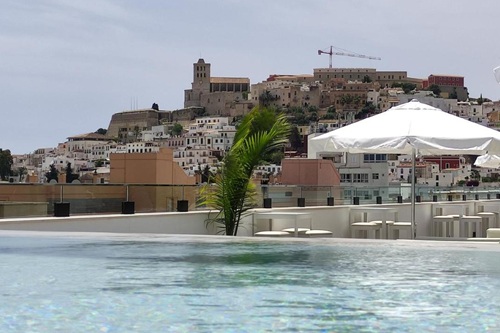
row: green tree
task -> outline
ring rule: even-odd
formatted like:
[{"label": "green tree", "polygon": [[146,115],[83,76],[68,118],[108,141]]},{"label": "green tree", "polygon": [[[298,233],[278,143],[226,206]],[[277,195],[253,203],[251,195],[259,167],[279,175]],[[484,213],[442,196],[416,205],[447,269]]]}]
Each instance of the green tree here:
[{"label": "green tree", "polygon": [[12,169],[13,159],[10,150],[6,149],[7,150],[2,150],[0,147],[0,179],[6,181],[12,172],[11,167]]},{"label": "green tree", "polygon": [[473,181],[474,180],[480,181],[481,179],[481,177],[479,171],[475,169],[473,169],[472,168],[470,177]]},{"label": "green tree", "polygon": [[372,81],[371,77],[369,75],[365,75],[363,78],[362,82],[365,83],[371,83]]},{"label": "green tree", "polygon": [[355,119],[363,119],[368,117],[377,113],[377,109],[373,103],[371,102],[367,102],[360,112],[359,112],[355,115]]},{"label": "green tree", "polygon": [[[255,186],[251,179],[255,168],[268,158],[273,152],[282,148],[287,143],[290,130],[290,126],[285,115],[276,113],[273,109],[257,107],[244,117],[234,137],[233,145],[224,157],[220,172],[216,175],[214,185],[204,185],[200,192],[201,204],[217,209],[218,213],[216,217],[206,222],[217,223],[226,235],[237,235],[239,224],[242,217],[247,211],[255,206]],[[274,115],[272,122],[262,120],[270,118],[270,114]]]},{"label": "green tree", "polygon": [[394,87],[399,87],[403,89],[404,93],[407,94],[416,89],[416,84],[414,84],[406,82],[403,83],[399,82],[395,82],[393,83],[392,83],[391,87],[396,88]]},{"label": "green tree", "polygon": [[439,96],[441,92],[441,90],[439,86],[435,84],[433,84],[429,86],[427,90],[431,91],[437,96]]},{"label": "green tree", "polygon": [[99,128],[99,129],[95,131],[95,133],[105,135],[107,134],[107,129],[101,128]]},{"label": "green tree", "polygon": [[54,181],[58,182],[58,177],[59,173],[54,164],[52,164],[50,165],[50,169],[46,174],[45,172],[46,181],[49,182],[52,180],[56,180]]},{"label": "green tree", "polygon": [[340,96],[340,102],[343,106],[352,104],[354,100],[354,99],[353,95],[348,94],[344,94]]},{"label": "green tree", "polygon": [[302,149],[302,139],[297,126],[292,126],[291,129],[289,140],[290,144],[292,149],[297,151]]},{"label": "green tree", "polygon": [[200,182],[203,183],[207,183],[211,182],[212,178],[212,174],[210,170],[210,168],[208,164],[206,164],[204,168],[202,168],[200,163],[198,163],[198,170],[195,171],[195,173],[200,175]]},{"label": "green tree", "polygon": [[73,168],[72,170],[71,163],[69,162],[67,162],[66,169],[65,168],[66,176],[66,183],[72,183],[74,179],[75,180],[78,179],[78,175],[73,173]]},{"label": "green tree", "polygon": [[290,123],[301,126],[302,125],[308,125],[310,120],[311,115],[305,113],[309,111],[310,110],[315,110],[314,108],[312,109],[307,108],[307,110],[306,110],[302,107],[297,106],[295,107],[291,107],[287,109],[286,110],[286,114],[288,115]]},{"label": "green tree", "polygon": [[456,87],[454,87],[453,90],[452,94],[451,92],[449,98],[452,99],[458,99],[458,96]]},{"label": "green tree", "polygon": [[284,157],[284,153],[283,149],[276,149],[268,156],[265,162],[269,163],[270,164],[281,165],[281,161],[282,161]]},{"label": "green tree", "polygon": [[278,98],[278,97],[272,94],[269,90],[265,90],[260,96],[259,94],[259,104],[262,106],[266,107],[270,106],[272,102],[276,101]]},{"label": "green tree", "polygon": [[15,176],[19,176],[19,182],[22,182],[27,174],[27,168],[25,167],[20,167],[15,170],[13,170],[13,175]]},{"label": "green tree", "polygon": [[193,110],[193,113],[192,120],[198,117],[201,117],[209,115],[204,107],[202,109],[201,107]]},{"label": "green tree", "polygon": [[482,105],[484,101],[482,94],[480,94],[480,96],[477,100],[478,105]]},{"label": "green tree", "polygon": [[333,106],[329,106],[326,113],[322,118],[323,119],[337,119],[337,115],[338,117],[336,110]]},{"label": "green tree", "polygon": [[175,123],[172,128],[171,133],[173,135],[178,136],[182,134],[183,132],[183,126],[181,124],[177,123]]}]

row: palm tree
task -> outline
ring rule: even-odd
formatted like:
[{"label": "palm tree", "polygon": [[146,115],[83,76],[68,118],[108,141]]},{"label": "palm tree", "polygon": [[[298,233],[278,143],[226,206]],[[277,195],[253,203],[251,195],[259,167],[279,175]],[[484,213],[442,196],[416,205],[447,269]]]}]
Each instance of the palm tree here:
[{"label": "palm tree", "polygon": [[265,107],[271,106],[270,105],[270,104],[278,99],[278,96],[272,94],[269,90],[265,90],[259,97],[259,104]]},{"label": "palm tree", "polygon": [[271,156],[273,152],[283,147],[288,140],[290,130],[290,126],[284,114],[278,114],[272,109],[256,107],[244,117],[235,135],[233,145],[224,158],[220,172],[216,174],[214,184],[203,186],[200,192],[201,204],[219,210],[215,218],[206,221],[210,223],[217,223],[226,235],[237,235],[240,221],[247,211],[256,205],[255,197],[256,193],[255,186],[251,178],[256,167]]}]

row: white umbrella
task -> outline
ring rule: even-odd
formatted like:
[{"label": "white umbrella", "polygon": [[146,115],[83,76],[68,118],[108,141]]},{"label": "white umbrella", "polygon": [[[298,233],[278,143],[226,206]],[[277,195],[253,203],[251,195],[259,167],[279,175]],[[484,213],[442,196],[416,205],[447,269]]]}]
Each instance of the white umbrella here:
[{"label": "white umbrella", "polygon": [[500,156],[497,155],[485,154],[478,157],[477,158],[474,164],[475,165],[480,167],[489,168],[499,168],[500,166]]},{"label": "white umbrella", "polygon": [[[485,154],[478,157],[475,162],[474,165],[485,168],[500,168],[500,156],[497,155]],[[493,69],[494,76],[496,81],[500,84],[500,66],[498,66]]]},{"label": "white umbrella", "polygon": [[[382,113],[311,139],[308,146],[309,156],[315,156],[321,152],[377,153],[406,154],[413,154],[413,176],[415,173],[415,155],[429,155],[460,154],[481,155],[487,153],[500,154],[500,132],[458,117],[431,106],[421,103],[414,99],[410,102],[394,107]],[[414,177],[412,177],[412,233],[415,237],[415,190]]]},{"label": "white umbrella", "polygon": [[495,68],[494,67],[493,71],[495,78],[498,84],[499,83],[500,85],[500,66],[499,66]]}]

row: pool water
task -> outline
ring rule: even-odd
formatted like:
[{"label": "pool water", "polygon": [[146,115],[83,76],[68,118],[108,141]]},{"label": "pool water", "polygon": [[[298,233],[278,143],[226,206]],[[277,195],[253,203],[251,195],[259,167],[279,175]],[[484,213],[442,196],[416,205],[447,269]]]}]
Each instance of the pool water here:
[{"label": "pool water", "polygon": [[304,240],[300,239],[280,240],[246,238],[144,235],[46,236],[0,233],[0,332],[273,332],[500,332],[500,244],[403,241]]}]

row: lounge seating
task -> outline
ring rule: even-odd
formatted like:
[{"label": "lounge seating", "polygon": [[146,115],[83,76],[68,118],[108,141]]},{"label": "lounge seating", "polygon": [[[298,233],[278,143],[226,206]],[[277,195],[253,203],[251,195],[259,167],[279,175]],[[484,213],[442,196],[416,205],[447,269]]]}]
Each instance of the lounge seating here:
[{"label": "lounge seating", "polygon": [[482,228],[483,234],[486,234],[487,229],[492,228],[497,228],[498,226],[498,213],[492,212],[479,212],[475,214],[483,219]]},{"label": "lounge seating", "polygon": [[401,233],[402,231],[408,234],[410,236],[407,238],[411,239],[411,222],[395,222],[393,223],[388,225],[389,227],[389,238],[395,239],[399,239],[403,237],[401,237]]},{"label": "lounge seating", "polygon": [[487,230],[486,237],[489,238],[500,238],[500,228],[490,228]]},{"label": "lounge seating", "polygon": [[291,234],[287,232],[283,231],[262,231],[254,234],[254,236],[261,237],[287,237],[291,236]]},{"label": "lounge seating", "polygon": [[[297,228],[298,236],[304,236],[307,231],[311,231],[310,230],[309,228]],[[292,235],[294,235],[295,231],[295,228],[288,228],[281,230],[285,232],[286,232]]]},{"label": "lounge seating", "polygon": [[433,217],[432,236],[439,237],[459,237],[459,227],[458,223],[459,219],[459,215],[440,215]]},{"label": "lounge seating", "polygon": [[461,236],[466,237],[482,237],[482,224],[483,220],[481,216],[462,216],[459,218],[460,226]]},{"label": "lounge seating", "polygon": [[360,238],[358,237],[357,237],[361,232],[367,236],[363,238],[372,238],[370,239],[380,238],[380,232],[382,228],[382,225],[374,222],[355,222],[351,224],[351,238]]},{"label": "lounge seating", "polygon": [[325,230],[310,230],[305,232],[305,236],[308,237],[312,238],[329,237],[333,237],[333,233],[331,231]]}]

